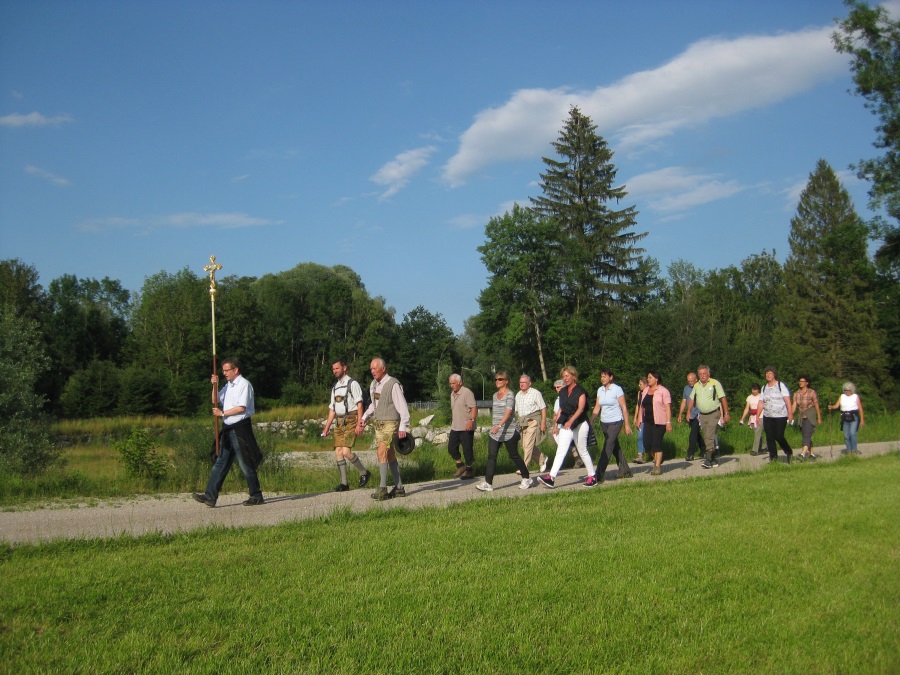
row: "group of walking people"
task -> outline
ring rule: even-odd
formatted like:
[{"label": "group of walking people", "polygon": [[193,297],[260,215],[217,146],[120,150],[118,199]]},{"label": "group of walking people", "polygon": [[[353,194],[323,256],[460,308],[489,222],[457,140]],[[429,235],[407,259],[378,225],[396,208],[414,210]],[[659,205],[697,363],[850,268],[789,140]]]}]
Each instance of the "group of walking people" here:
[{"label": "group of walking people", "polygon": [[[630,416],[624,393],[610,368],[602,368],[593,408],[589,411],[588,392],[578,383],[578,369],[567,364],[554,384],[557,395],[550,422],[546,402],[527,374],[519,377],[519,391],[513,395],[507,371],[496,372],[485,476],[475,487],[484,492],[492,491],[500,446],[504,446],[520,478],[519,488],[527,490],[536,484],[528,468],[536,456],[539,466],[538,483],[552,489],[571,448],[588,472],[583,487],[592,488],[604,482],[606,470],[614,456],[620,479],[633,477],[618,438],[637,431],[638,455],[634,463],[652,462],[651,475],[662,474],[664,435],[672,430],[672,397],[657,371],[651,370],[640,380],[634,414]],[[322,437],[333,432],[335,456],[341,478],[334,492],[349,491],[348,465],[359,471],[358,488],[364,488],[373,476],[352,449],[368,420],[374,420],[380,484],[371,497],[379,501],[406,496],[397,459],[398,450],[411,442],[409,408],[399,381],[388,375],[384,359],[371,360],[370,402],[366,408],[362,387],[347,374],[348,364],[343,358],[331,364],[335,381]],[[226,476],[236,460],[246,479],[250,496],[243,504],[250,507],[265,503],[256,471],[262,457],[254,437],[250,419],[255,411],[253,387],[241,374],[238,360],[230,357],[221,363],[226,385],[218,390],[218,373],[211,375],[213,414],[224,423],[215,446],[214,463],[205,492],[193,495],[195,500],[214,508]],[[755,430],[751,454],[768,453],[767,462],[776,460],[779,446],[790,463],[793,452],[785,437],[786,427],[797,419],[802,433],[802,459],[815,459],[811,437],[823,418],[818,398],[808,375],[800,376],[793,398],[774,367],[765,368],[766,384],[753,386],[741,417]],[[731,418],[723,385],[710,376],[710,367],[703,365],[688,375],[677,422],[684,418],[691,426],[686,460],[695,460],[701,434],[705,448],[701,466],[707,470],[717,467],[717,429]],[[449,376],[451,413],[448,451],[456,464],[455,479],[474,479],[474,440],[478,410],[474,395],[457,373]],[[857,431],[865,422],[862,402],[852,382],[846,382],[840,397],[829,409],[841,411],[841,422],[848,452],[857,453]],[[552,461],[540,451],[540,444],[549,427],[556,446]],[[588,448],[599,445],[593,427],[598,418],[603,438],[595,467]],[[388,490],[389,474],[395,484]],[[521,440],[524,456],[517,450]],[[766,450],[760,446],[765,435]]]}]

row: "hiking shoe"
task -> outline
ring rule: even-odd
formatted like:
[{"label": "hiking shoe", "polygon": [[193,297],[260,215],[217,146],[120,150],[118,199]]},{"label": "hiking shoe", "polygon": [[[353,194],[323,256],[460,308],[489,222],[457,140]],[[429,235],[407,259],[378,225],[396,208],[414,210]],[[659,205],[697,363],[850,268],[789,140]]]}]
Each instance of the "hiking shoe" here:
[{"label": "hiking shoe", "polygon": [[460,479],[465,480],[470,480],[476,478],[474,472],[472,468],[466,468],[464,472],[460,477]]},{"label": "hiking shoe", "polygon": [[811,453],[806,457],[810,460],[815,460],[819,459],[819,456],[813,453]]},{"label": "hiking shoe", "polygon": [[583,487],[588,488],[596,487],[598,484],[598,480],[593,476],[589,476],[583,485]]},{"label": "hiking shoe", "polygon": [[389,498],[403,498],[407,496],[404,486],[394,486],[389,492]]},{"label": "hiking shoe", "polygon": [[384,501],[392,498],[393,495],[389,494],[386,487],[379,487],[377,491],[371,494],[372,499],[379,501]]},{"label": "hiking shoe", "polygon": [[764,452],[760,451],[750,451],[749,454],[751,456],[758,456],[764,454]]},{"label": "hiking shoe", "polygon": [[485,480],[480,483],[476,484],[476,489],[485,492],[492,492],[493,488],[491,484],[487,483]]},{"label": "hiking shoe", "polygon": [[463,475],[467,470],[465,466],[463,465],[459,465],[461,466],[458,466],[455,472],[453,477],[455,478],[459,478],[463,476]]},{"label": "hiking shoe", "polygon": [[360,475],[358,488],[364,488],[369,483],[371,476],[371,471],[367,471]]},{"label": "hiking shoe", "polygon": [[701,468],[706,469],[711,469],[712,465],[710,461],[706,459],[703,459],[701,463]]},{"label": "hiking shoe", "polygon": [[194,493],[192,496],[194,500],[198,502],[206,505],[211,508],[215,507],[216,501],[211,499],[204,494],[200,494]]},{"label": "hiking shoe", "polygon": [[545,474],[547,475],[539,476],[537,479],[540,483],[544,485],[544,487],[551,488],[555,488],[555,483],[554,478],[549,474]]},{"label": "hiking shoe", "polygon": [[807,455],[802,453],[801,454],[797,456],[797,459],[802,462],[805,462],[807,459]]},{"label": "hiking shoe", "polygon": [[645,463],[645,460],[643,454],[638,454],[633,461],[637,464],[641,464]]},{"label": "hiking shoe", "polygon": [[241,504],[244,506],[255,506],[264,504],[265,502],[264,498],[261,496],[257,497],[252,497],[246,500]]},{"label": "hiking shoe", "polygon": [[339,484],[335,487],[333,489],[334,492],[341,492],[348,491],[349,489],[349,485],[341,483],[342,484]]},{"label": "hiking shoe", "polygon": [[711,468],[715,468],[719,467],[719,463],[715,457],[709,462]]},{"label": "hiking shoe", "polygon": [[652,476],[656,476],[661,475],[662,471],[660,466],[654,466],[651,470],[650,475]]},{"label": "hiking shoe", "polygon": [[533,482],[531,478],[526,478],[521,480],[519,488],[523,490],[529,489],[533,486]]},{"label": "hiking shoe", "polygon": [[690,455],[686,456],[685,460],[691,462],[691,461],[695,461],[696,457],[693,455]]}]

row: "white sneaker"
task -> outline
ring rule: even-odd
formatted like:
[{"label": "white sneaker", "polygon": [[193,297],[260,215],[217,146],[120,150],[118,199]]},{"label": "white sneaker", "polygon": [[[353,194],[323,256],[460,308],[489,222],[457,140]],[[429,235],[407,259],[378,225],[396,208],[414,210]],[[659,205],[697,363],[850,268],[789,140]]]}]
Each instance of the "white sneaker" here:
[{"label": "white sneaker", "polygon": [[539,471],[539,472],[543,473],[547,471],[547,459],[546,459],[540,464]]},{"label": "white sneaker", "polygon": [[530,488],[534,485],[533,484],[531,477],[526,479],[522,479],[520,483],[520,489],[525,490]]},{"label": "white sneaker", "polygon": [[489,492],[493,491],[493,486],[485,481],[483,481],[476,485],[476,489],[481,490],[479,491]]}]

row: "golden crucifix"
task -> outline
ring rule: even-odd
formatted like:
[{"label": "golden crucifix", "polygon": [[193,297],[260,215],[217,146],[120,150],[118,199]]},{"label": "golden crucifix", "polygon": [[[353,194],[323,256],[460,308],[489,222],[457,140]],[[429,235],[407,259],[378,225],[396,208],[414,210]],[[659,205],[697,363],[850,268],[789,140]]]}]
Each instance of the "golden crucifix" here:
[{"label": "golden crucifix", "polygon": [[[202,269],[209,274],[210,283],[209,290],[211,303],[212,331],[212,339],[213,375],[217,375],[216,342],[215,315],[215,306],[216,282],[215,275],[217,271],[222,269],[222,265],[216,262],[216,255],[211,255],[209,259],[211,263]],[[214,415],[215,425],[215,447],[216,457],[219,453],[219,440],[218,417]],[[218,405],[218,390],[217,383],[214,382],[212,389],[212,399],[214,407]]]}]

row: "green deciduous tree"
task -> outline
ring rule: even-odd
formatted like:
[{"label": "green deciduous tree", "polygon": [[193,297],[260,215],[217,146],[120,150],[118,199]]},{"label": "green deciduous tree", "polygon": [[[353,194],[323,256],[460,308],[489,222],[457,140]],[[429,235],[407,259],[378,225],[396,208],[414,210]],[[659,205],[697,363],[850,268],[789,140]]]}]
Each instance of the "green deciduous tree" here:
[{"label": "green deciduous tree", "polygon": [[561,280],[557,263],[560,229],[555,222],[538,218],[535,213],[516,204],[511,211],[490,220],[485,229],[486,243],[478,248],[489,275],[488,286],[480,295],[479,329],[495,341],[494,350],[502,345],[509,349],[514,361],[526,371],[532,371],[534,355],[542,379],[548,379],[547,353],[547,328],[553,317],[563,313],[558,297]]},{"label": "green deciduous tree", "polygon": [[195,411],[208,402],[209,375],[211,370],[210,302],[207,281],[186,268],[174,274],[163,271],[147,278],[140,293],[132,317],[131,361],[164,372],[168,380],[163,410],[155,411],[183,414]]},{"label": "green deciduous tree", "polygon": [[[437,373],[442,372],[449,376],[445,368],[456,360],[455,346],[456,338],[442,316],[431,312],[422,306],[418,306],[405,315],[398,328],[397,358],[395,364],[388,363],[389,372],[396,374],[402,383],[407,400],[412,401],[430,399],[442,386]],[[445,370],[440,369],[442,363]]]},{"label": "green deciduous tree", "polygon": [[36,385],[41,374],[50,364],[45,352],[40,327],[33,319],[19,315],[12,306],[1,306],[0,311],[0,472],[16,474],[32,474],[42,471],[51,465],[58,455],[58,451],[51,442],[48,425],[43,413],[44,398],[36,393]]},{"label": "green deciduous tree", "polygon": [[862,160],[856,167],[860,177],[872,182],[870,195],[874,209],[883,206],[895,220],[900,220],[900,20],[892,19],[883,6],[870,7],[867,3],[852,0],[844,1],[850,11],[848,17],[839,23],[839,30],[832,35],[837,51],[849,54],[857,94],[865,99],[867,106],[879,120],[876,129],[875,147],[884,151],[880,157]]}]

